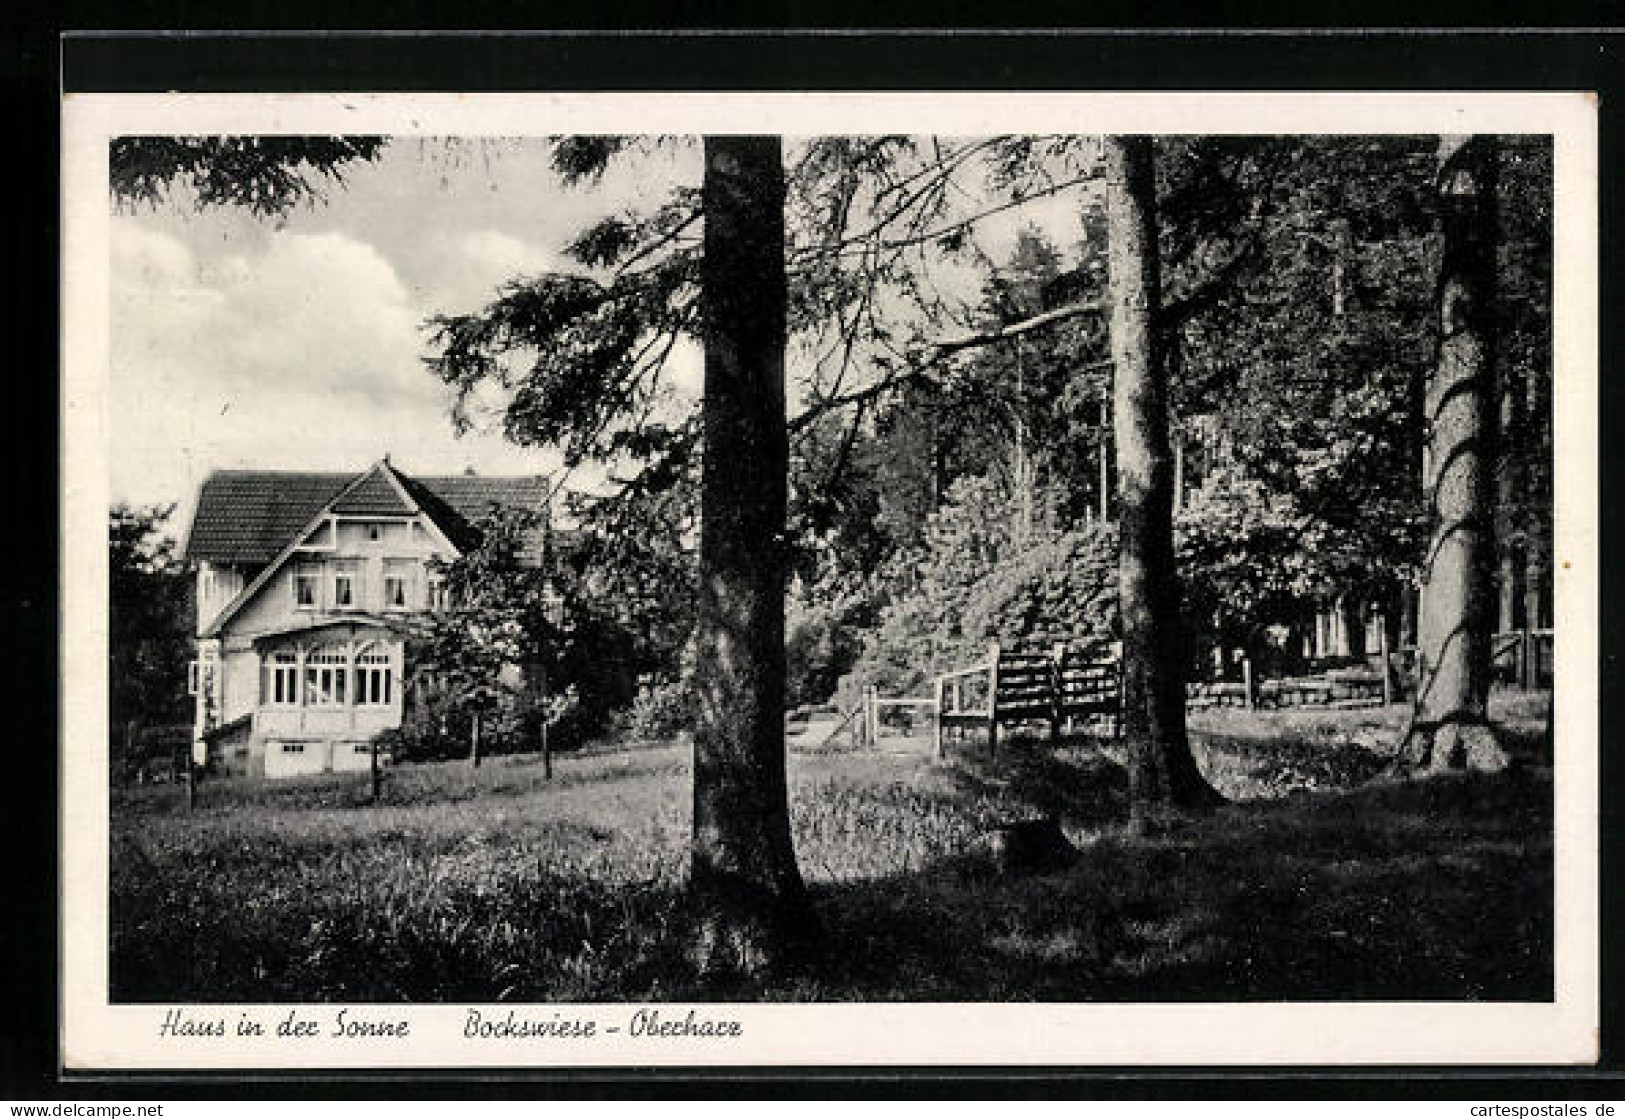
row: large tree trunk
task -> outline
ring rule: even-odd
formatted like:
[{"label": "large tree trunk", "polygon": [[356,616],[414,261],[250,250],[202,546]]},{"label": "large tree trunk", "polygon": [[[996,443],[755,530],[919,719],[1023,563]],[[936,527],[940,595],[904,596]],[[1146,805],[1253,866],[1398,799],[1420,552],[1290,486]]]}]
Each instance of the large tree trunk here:
[{"label": "large tree trunk", "polygon": [[[1550,554],[1551,526],[1551,505],[1545,482],[1550,477],[1552,454],[1549,403],[1541,391],[1542,384],[1551,384],[1549,368],[1537,376],[1534,370],[1529,371],[1524,380],[1526,430],[1523,444],[1525,455],[1522,479],[1525,485],[1524,527],[1525,539],[1523,585],[1525,626],[1530,629],[1543,629],[1542,593],[1543,581],[1549,574],[1546,557]],[[1539,675],[1531,673],[1531,681]]]},{"label": "large tree trunk", "polygon": [[1498,612],[1498,628],[1504,632],[1518,629],[1523,565],[1516,542],[1520,526],[1520,514],[1526,494],[1525,472],[1526,468],[1525,436],[1527,428],[1524,370],[1514,361],[1503,355],[1497,355],[1500,359],[1494,362],[1499,448],[1495,488]]},{"label": "large tree trunk", "polygon": [[1424,568],[1425,590],[1419,637],[1420,676],[1412,723],[1400,755],[1402,769],[1502,769],[1508,761],[1486,719],[1496,602],[1492,573],[1495,554],[1492,474],[1495,464],[1496,420],[1493,385],[1496,155],[1492,138],[1445,138],[1441,141],[1438,186],[1443,238],[1439,294],[1439,351],[1425,393],[1430,436],[1426,485],[1430,498],[1432,532]]},{"label": "large tree trunk", "polygon": [[812,925],[812,913],[793,853],[787,802],[783,709],[785,684],[784,607],[786,572],[787,440],[785,422],[786,283],[783,228],[784,178],[778,137],[706,137],[703,194],[704,429],[702,470],[701,589],[695,648],[701,711],[694,744],[691,894],[698,917],[696,955],[706,970],[757,973],[780,964]]},{"label": "large tree trunk", "polygon": [[1211,806],[1221,799],[1202,777],[1191,754],[1186,731],[1184,650],[1180,628],[1180,596],[1174,561],[1166,370],[1154,322],[1160,298],[1152,142],[1149,137],[1112,137],[1104,142],[1108,192],[1109,257],[1119,535],[1119,607],[1122,631],[1123,733],[1128,753],[1132,822],[1141,828],[1159,816]]}]

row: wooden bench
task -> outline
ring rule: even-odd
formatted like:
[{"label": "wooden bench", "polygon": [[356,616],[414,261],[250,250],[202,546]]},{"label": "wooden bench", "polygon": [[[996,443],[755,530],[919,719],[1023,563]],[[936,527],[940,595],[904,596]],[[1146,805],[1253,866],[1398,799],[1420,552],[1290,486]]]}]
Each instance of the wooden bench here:
[{"label": "wooden bench", "polygon": [[1080,718],[1106,715],[1112,719],[1114,735],[1120,728],[1121,689],[1119,668],[1115,660],[1091,660],[1078,651],[1060,647],[1049,653],[1006,650],[994,643],[985,662],[938,676],[935,685],[937,751],[944,753],[947,730],[975,728],[986,730],[990,750],[996,751],[1000,726],[1039,723],[1047,725],[1051,739],[1059,738],[1062,726]]},{"label": "wooden bench", "polygon": [[1106,716],[1111,722],[1113,738],[1121,734],[1122,690],[1121,663],[1116,659],[1091,659],[1080,650],[1063,647],[1057,658],[1057,709],[1053,735],[1058,736],[1064,724],[1069,730],[1074,720]]},{"label": "wooden bench", "polygon": [[1384,701],[1384,684],[1380,671],[1341,669],[1317,676],[1286,678],[1264,681],[1259,688],[1259,705],[1265,707],[1316,707],[1343,708],[1381,705]]}]

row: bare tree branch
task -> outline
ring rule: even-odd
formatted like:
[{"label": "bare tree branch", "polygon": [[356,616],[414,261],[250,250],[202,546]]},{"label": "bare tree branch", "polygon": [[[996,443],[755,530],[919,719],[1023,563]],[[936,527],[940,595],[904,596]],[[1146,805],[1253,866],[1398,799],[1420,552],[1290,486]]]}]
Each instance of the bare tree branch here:
[{"label": "bare tree branch", "polygon": [[1108,309],[1102,301],[1092,300],[1064,305],[1017,322],[1006,324],[987,330],[937,342],[928,350],[934,361],[953,353],[1013,338],[1052,326],[1057,323],[1091,313],[1102,313]]}]

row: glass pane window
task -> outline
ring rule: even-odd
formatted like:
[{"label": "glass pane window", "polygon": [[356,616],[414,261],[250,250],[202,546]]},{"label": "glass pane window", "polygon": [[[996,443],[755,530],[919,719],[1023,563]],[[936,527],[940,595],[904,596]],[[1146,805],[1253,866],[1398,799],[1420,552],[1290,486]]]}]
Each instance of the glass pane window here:
[{"label": "glass pane window", "polygon": [[415,561],[397,558],[385,560],[383,568],[383,585],[384,607],[390,610],[404,610],[416,607],[415,581],[417,565]]},{"label": "glass pane window", "polygon": [[390,658],[387,652],[375,649],[369,649],[357,658],[357,703],[364,705],[388,705],[392,698],[392,680],[390,670]]},{"label": "glass pane window", "polygon": [[333,575],[333,603],[335,608],[346,608],[355,606],[355,577],[352,572],[340,571]]},{"label": "glass pane window", "polygon": [[331,649],[317,649],[307,657],[305,703],[310,706],[331,706],[342,705],[346,700],[347,667],[343,651]]},{"label": "glass pane window", "polygon": [[282,650],[273,654],[266,667],[266,676],[264,686],[264,703],[286,706],[297,704],[298,700],[297,684],[298,678],[297,654],[291,650]]},{"label": "glass pane window", "polygon": [[317,604],[317,574],[311,571],[300,571],[295,573],[293,586],[296,607],[303,609],[314,609]]}]

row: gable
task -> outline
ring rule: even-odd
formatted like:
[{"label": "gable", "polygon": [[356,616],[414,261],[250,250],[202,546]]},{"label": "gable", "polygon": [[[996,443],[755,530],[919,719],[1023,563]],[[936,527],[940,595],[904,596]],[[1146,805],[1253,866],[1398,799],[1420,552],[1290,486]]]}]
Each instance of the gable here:
[{"label": "gable", "polygon": [[[497,506],[518,506],[543,513],[520,555],[521,562],[538,567],[544,562],[547,532],[545,509],[548,485],[541,477],[483,478],[473,474],[414,480],[391,467],[387,458],[365,472],[354,476],[235,471],[214,473],[203,485],[184,553],[186,560],[259,565],[259,573],[212,621],[203,636],[214,636],[260,596],[263,588],[286,577],[289,559],[307,549],[323,518],[338,517],[340,526],[370,519],[418,518],[432,534],[437,533],[453,548],[462,551],[478,540],[477,522]],[[282,531],[293,509],[336,481],[338,488],[291,530]],[[256,550],[272,541],[274,532],[283,535],[271,558],[261,561]]]},{"label": "gable", "polygon": [[[496,506],[543,509],[548,487],[544,477],[494,477],[463,475],[414,478],[392,469],[398,488],[380,468],[360,474],[226,470],[213,472],[202,485],[183,554],[186,561],[259,567],[275,561],[318,516],[327,510],[349,516],[406,516],[413,511],[402,498],[402,489],[459,550],[465,550],[478,542],[477,524]],[[541,565],[545,530],[538,525],[521,557],[524,562]]]},{"label": "gable", "polygon": [[405,516],[415,512],[403,498],[401,491],[382,470],[375,469],[345,490],[331,506],[331,512],[344,515],[365,516]]}]

